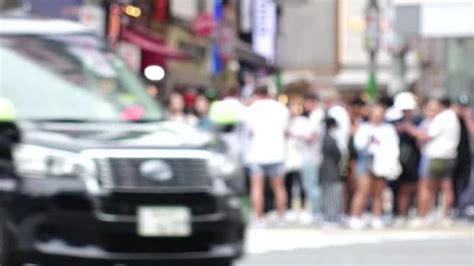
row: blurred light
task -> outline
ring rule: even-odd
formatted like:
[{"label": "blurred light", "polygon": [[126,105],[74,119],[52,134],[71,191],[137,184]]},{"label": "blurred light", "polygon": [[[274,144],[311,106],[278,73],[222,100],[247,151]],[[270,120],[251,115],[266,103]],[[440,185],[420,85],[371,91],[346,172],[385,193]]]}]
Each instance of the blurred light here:
[{"label": "blurred light", "polygon": [[153,85],[151,85],[147,87],[147,91],[150,96],[155,97],[157,96],[158,92],[158,88],[155,86]]},{"label": "blurred light", "polygon": [[278,101],[283,104],[285,105],[288,104],[289,99],[287,95],[283,94],[279,96]]},{"label": "blurred light", "polygon": [[145,77],[150,80],[154,81],[158,81],[162,80],[165,76],[165,71],[161,66],[155,65],[150,65],[145,68],[144,73]]},{"label": "blurred light", "polygon": [[353,16],[355,17],[351,17],[349,23],[349,27],[351,31],[357,33],[361,33],[364,31],[365,27],[365,22],[361,16]]},{"label": "blurred light", "polygon": [[127,5],[125,8],[125,14],[127,14],[129,16],[137,18],[141,16],[141,9],[132,5]]},{"label": "blurred light", "polygon": [[233,71],[234,72],[235,72],[239,71],[240,67],[240,65],[238,61],[234,60],[233,60],[229,62],[228,66],[229,70]]}]

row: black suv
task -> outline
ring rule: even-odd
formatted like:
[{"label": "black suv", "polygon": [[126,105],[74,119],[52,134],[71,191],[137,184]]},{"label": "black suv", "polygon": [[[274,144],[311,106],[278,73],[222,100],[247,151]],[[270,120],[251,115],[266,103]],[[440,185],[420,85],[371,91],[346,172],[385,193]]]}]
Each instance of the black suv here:
[{"label": "black suv", "polygon": [[106,47],[102,41],[77,24],[57,20],[0,18],[0,98],[11,103],[15,108],[17,125],[21,133],[21,139],[11,146],[11,157],[4,156],[0,175],[1,225],[1,266],[13,266],[28,263],[48,265],[229,265],[242,254],[244,223],[240,198],[243,180],[240,166],[227,157],[221,143],[211,135],[183,125],[163,121],[163,111],[148,94],[140,79],[128,69],[125,63]]}]

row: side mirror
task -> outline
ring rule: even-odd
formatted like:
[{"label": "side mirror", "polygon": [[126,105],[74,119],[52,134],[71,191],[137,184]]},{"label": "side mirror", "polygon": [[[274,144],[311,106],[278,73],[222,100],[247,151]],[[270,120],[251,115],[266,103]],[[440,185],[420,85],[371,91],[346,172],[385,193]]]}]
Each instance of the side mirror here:
[{"label": "side mirror", "polygon": [[0,204],[8,203],[14,196],[17,188],[17,180],[14,174],[13,165],[12,150],[14,145],[20,142],[21,136],[20,132],[15,122],[16,112],[14,104],[8,99],[0,97]]}]

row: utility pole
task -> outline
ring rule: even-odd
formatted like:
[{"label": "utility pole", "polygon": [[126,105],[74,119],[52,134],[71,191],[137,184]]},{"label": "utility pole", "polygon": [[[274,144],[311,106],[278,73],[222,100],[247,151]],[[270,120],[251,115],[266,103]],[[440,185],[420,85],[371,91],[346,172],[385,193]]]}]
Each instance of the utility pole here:
[{"label": "utility pole", "polygon": [[406,73],[407,68],[405,60],[406,60],[406,56],[409,51],[409,46],[406,38],[398,33],[395,27],[397,17],[396,19],[394,0],[387,1],[386,15],[388,27],[385,37],[387,43],[387,47],[391,54],[392,58],[392,74],[393,78],[389,84],[388,90],[391,95],[394,95],[400,92],[407,90]]},{"label": "utility pole", "polygon": [[365,47],[368,53],[369,57],[369,65],[368,69],[369,73],[369,76],[366,88],[368,93],[373,101],[376,97],[378,92],[377,75],[377,57],[380,47],[380,9],[377,0],[369,0],[367,7],[365,11],[366,22],[365,41]]}]

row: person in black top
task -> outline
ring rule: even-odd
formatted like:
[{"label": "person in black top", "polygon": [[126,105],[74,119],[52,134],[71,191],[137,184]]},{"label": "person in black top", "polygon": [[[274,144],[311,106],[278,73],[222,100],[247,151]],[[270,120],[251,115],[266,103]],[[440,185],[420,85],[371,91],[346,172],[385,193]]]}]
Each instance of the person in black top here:
[{"label": "person in black top", "polygon": [[455,208],[459,207],[459,200],[460,196],[464,190],[468,187],[469,182],[471,173],[472,162],[470,135],[468,124],[471,121],[467,121],[466,113],[470,112],[469,101],[466,96],[462,96],[458,98],[456,105],[455,104],[454,108],[458,116],[460,123],[461,132],[459,145],[457,150],[458,154],[456,162],[455,171],[453,176],[454,198],[454,206]]},{"label": "person in black top", "polygon": [[341,197],[343,189],[343,182],[341,172],[341,163],[342,155],[340,150],[334,137],[334,130],[338,127],[336,120],[330,117],[325,119],[325,135],[322,142],[322,151],[323,159],[320,168],[320,179],[322,194],[322,210],[324,222],[330,224],[336,224],[342,221],[343,210],[343,198]]}]

